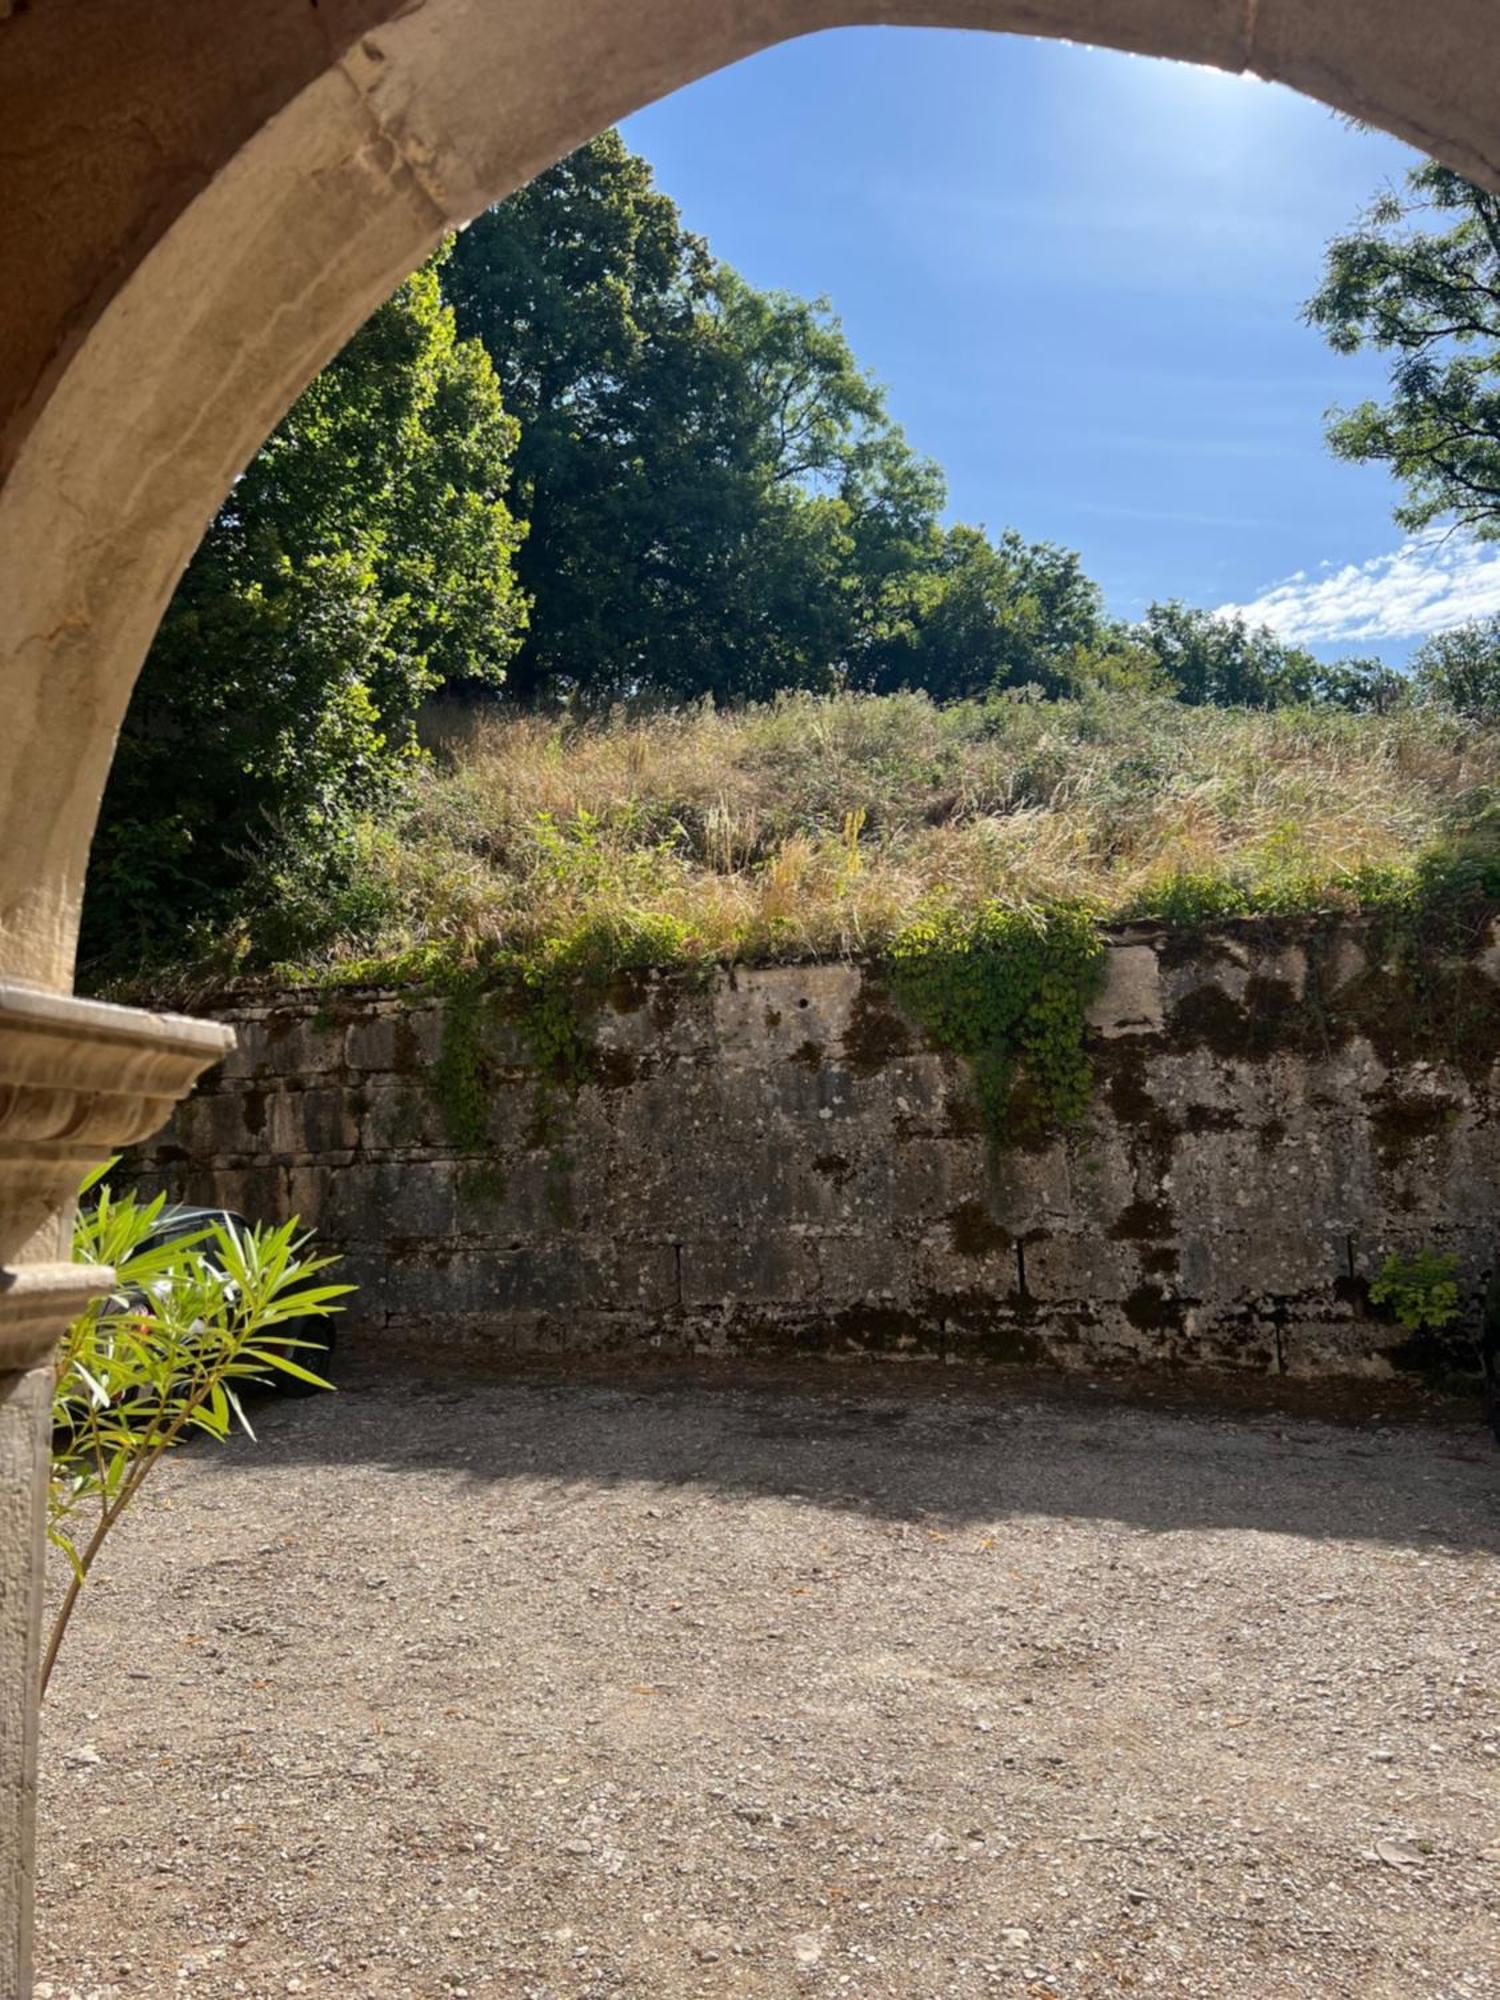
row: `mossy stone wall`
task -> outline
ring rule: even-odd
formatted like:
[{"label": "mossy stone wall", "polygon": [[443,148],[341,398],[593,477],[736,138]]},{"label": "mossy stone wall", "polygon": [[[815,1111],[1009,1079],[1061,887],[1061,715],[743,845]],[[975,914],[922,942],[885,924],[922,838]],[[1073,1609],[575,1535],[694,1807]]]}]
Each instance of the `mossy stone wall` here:
[{"label": "mossy stone wall", "polygon": [[[1310,1376],[1452,1371],[1471,1363],[1466,1322],[1418,1343],[1369,1305],[1368,1286],[1386,1255],[1430,1248],[1457,1254],[1467,1313],[1492,1265],[1500,1222],[1500,1129],[1493,1118],[1500,1008],[1500,953],[1485,933],[1465,957],[1413,971],[1371,925],[1306,919],[1228,923],[1190,936],[1145,929],[1110,934],[1084,1041],[1089,1090],[1070,1121],[1038,1121],[1025,1107],[999,1132],[970,1055],[942,1045],[886,976],[849,964],[618,981],[588,1023],[588,1059],[570,1081],[544,1073],[531,1024],[508,1007],[385,991],[243,997],[222,1009],[239,1032],[238,1052],[131,1165],[144,1179],[260,1217],[297,1212],[345,1255],[360,1290],[349,1339],[367,1346],[437,1341],[491,1351],[880,1352],[962,1360],[1227,1367]],[[454,1066],[464,1081],[462,1121],[452,1116]]]}]

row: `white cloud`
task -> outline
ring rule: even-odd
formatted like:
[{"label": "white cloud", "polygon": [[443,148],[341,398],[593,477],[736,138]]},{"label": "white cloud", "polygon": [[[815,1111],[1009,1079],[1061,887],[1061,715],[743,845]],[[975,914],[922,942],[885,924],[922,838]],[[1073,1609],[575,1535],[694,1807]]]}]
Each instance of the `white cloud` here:
[{"label": "white cloud", "polygon": [[1241,615],[1251,623],[1267,625],[1283,638],[1299,642],[1414,639],[1500,610],[1500,547],[1457,535],[1420,537],[1383,556],[1338,568],[1325,562],[1312,572],[1300,571],[1270,587],[1250,602],[1219,606],[1220,616]]}]

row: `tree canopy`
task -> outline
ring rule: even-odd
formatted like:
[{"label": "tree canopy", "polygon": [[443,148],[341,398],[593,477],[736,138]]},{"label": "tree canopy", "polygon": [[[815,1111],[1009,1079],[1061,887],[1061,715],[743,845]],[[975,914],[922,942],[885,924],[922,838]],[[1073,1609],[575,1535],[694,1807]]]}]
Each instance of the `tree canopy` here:
[{"label": "tree canopy", "polygon": [[942,700],[1025,686],[1055,697],[1096,685],[1175,690],[1185,702],[1266,707],[1321,697],[1360,707],[1389,702],[1390,688],[1361,669],[1335,672],[1267,631],[1176,603],[1154,605],[1134,627],[1112,618],[1076,553],[1005,530],[995,539],[976,526],[942,523],[945,486],[939,469],[911,449],[825,302],[758,290],[712,256],[615,131],[578,150],[462,233],[442,278],[462,331],[485,343],[521,431],[516,457],[517,504],[532,524],[516,568],[534,610],[505,692],[521,702],[562,699],[597,709],[621,698],[756,700],[791,688],[921,689]]},{"label": "tree canopy", "polygon": [[1417,650],[1411,661],[1411,689],[1417,700],[1437,704],[1467,718],[1492,722],[1500,718],[1500,615],[1491,615],[1429,637]]},{"label": "tree canopy", "polygon": [[1352,353],[1368,346],[1391,356],[1388,395],[1333,414],[1326,434],[1335,454],[1350,461],[1386,464],[1406,489],[1395,519],[1417,531],[1448,515],[1481,538],[1500,538],[1500,197],[1476,187],[1434,161],[1409,171],[1404,193],[1390,188],[1364,213],[1355,229],[1329,245],[1323,282],[1305,312],[1339,352]]},{"label": "tree canopy", "polygon": [[1318,693],[1320,667],[1313,654],[1282,641],[1267,628],[1250,626],[1243,618],[1199,610],[1175,601],[1150,606],[1139,639],[1155,658],[1168,686],[1187,704],[1266,709],[1308,701]]},{"label": "tree canopy", "polygon": [[415,716],[426,694],[455,675],[500,682],[525,624],[513,566],[521,532],[504,499],[517,434],[482,346],[459,340],[432,261],[398,290],[306,391],[232,489],[178,586],[143,669],[116,753],[93,850],[80,956],[97,970],[133,967],[192,932],[254,917],[263,939],[337,887],[339,857],[361,812],[381,803],[415,750]]},{"label": "tree canopy", "polygon": [[932,532],[915,560],[888,581],[877,620],[852,677],[856,684],[879,692],[918,688],[943,701],[1008,687],[1034,686],[1049,696],[1076,691],[1122,637],[1106,617],[1102,596],[1074,553],[1049,544],[1028,544],[1015,530],[1006,530],[996,544],[981,530],[961,524]]},{"label": "tree canopy", "polygon": [[925,542],[944,498],[941,475],[910,451],[825,303],[752,288],[682,225],[675,203],[652,186],[650,168],[611,131],[560,163],[462,232],[443,280],[462,332],[485,343],[521,432],[516,459],[517,501],[532,523],[517,573],[534,606],[530,636],[511,673],[512,696],[575,696],[596,705],[630,694],[756,698],[783,688],[828,686],[841,669],[888,578],[909,565]]}]

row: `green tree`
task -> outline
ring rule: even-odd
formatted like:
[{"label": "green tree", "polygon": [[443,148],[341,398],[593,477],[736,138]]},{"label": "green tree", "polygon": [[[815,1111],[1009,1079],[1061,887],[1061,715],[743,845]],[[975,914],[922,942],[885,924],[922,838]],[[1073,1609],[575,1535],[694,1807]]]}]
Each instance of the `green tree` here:
[{"label": "green tree", "polygon": [[357,816],[387,799],[416,750],[415,716],[426,694],[456,675],[500,682],[525,622],[513,561],[522,532],[504,500],[517,435],[483,347],[460,339],[439,291],[438,257],[403,285],[306,391],[231,491],[177,589],[134,692],[104,802],[86,893],[82,960],[97,976],[129,971],[235,926],[254,925],[259,948],[293,947],[303,912],[326,926]]},{"label": "green tree", "polygon": [[1405,502],[1394,511],[1397,522],[1415,531],[1449,515],[1482,538],[1500,537],[1500,197],[1471,185],[1449,169],[1430,161],[1408,173],[1404,192],[1388,189],[1327,252],[1323,283],[1306,308],[1306,316],[1342,354],[1370,347],[1390,356],[1389,396],[1331,414],[1327,437],[1336,455],[1355,462],[1386,464],[1405,487]]},{"label": "green tree", "polygon": [[1388,666],[1378,658],[1346,658],[1318,667],[1314,688],[1317,701],[1356,713],[1389,714],[1404,705],[1411,695],[1411,683],[1406,675]]},{"label": "green tree", "polygon": [[668,487],[664,450],[694,393],[686,366],[694,351],[694,327],[707,299],[711,269],[705,245],[682,229],[674,203],[652,187],[649,167],[610,132],[544,173],[460,234],[444,273],[444,289],[464,336],[482,341],[498,374],[505,405],[522,426],[515,467],[516,497],[532,528],[517,569],[533,608],[529,642],[511,666],[506,692],[521,700],[590,680],[600,661],[622,664],[627,681],[639,658],[622,640],[644,608],[646,569],[652,557],[652,486]]},{"label": "green tree", "polygon": [[1412,692],[1416,698],[1446,707],[1467,718],[1489,721],[1500,719],[1500,615],[1492,615],[1430,637],[1414,652],[1410,667]]},{"label": "green tree", "polygon": [[1035,686],[1051,697],[1071,694],[1095,678],[1131,679],[1151,663],[1106,618],[1100,589],[1084,573],[1077,555],[1048,543],[1028,544],[1015,530],[1006,530],[996,544],[980,529],[961,524],[931,534],[922,558],[895,575],[885,591],[882,617],[872,634],[854,678],[872,690],[922,689],[941,702],[1008,687]]},{"label": "green tree", "polygon": [[1137,633],[1138,642],[1153,655],[1168,686],[1184,704],[1266,709],[1310,701],[1318,696],[1321,667],[1313,654],[1280,640],[1266,627],[1251,627],[1244,619],[1190,607],[1176,600],[1151,605]]},{"label": "green tree", "polygon": [[597,705],[627,694],[761,696],[786,687],[826,687],[846,663],[889,578],[916,557],[943,501],[941,476],[911,452],[825,304],[753,289],[684,228],[674,203],[653,187],[649,166],[608,132],[475,221],[460,237],[443,280],[463,332],[485,342],[522,433],[516,463],[518,499],[532,526],[518,569],[534,608],[530,634],[506,688],[517,699],[569,696]]}]

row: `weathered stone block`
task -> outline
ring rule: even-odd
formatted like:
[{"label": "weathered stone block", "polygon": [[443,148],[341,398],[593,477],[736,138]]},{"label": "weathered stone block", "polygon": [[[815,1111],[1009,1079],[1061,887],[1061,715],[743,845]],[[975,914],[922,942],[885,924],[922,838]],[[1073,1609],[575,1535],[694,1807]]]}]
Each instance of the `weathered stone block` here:
[{"label": "weathered stone block", "polygon": [[830,1305],[873,1299],[909,1299],[917,1288],[918,1244],[895,1235],[888,1228],[845,1235],[822,1235],[808,1239],[817,1264],[816,1298]]},{"label": "weathered stone block", "polygon": [[254,1122],[255,1138],[240,1140],[239,1151],[264,1150],[284,1160],[351,1152],[359,1142],[360,1130],[358,1111],[351,1092],[319,1084],[309,1088],[268,1092],[257,1106],[254,1093],[244,1093],[247,1123]]},{"label": "weathered stone block", "polygon": [[722,1062],[764,1067],[812,1048],[822,1056],[835,1057],[846,1035],[865,974],[857,967],[844,965],[739,969],[714,986],[713,1021],[717,1049]]},{"label": "weathered stone block", "polygon": [[223,1167],[204,1177],[189,1176],[186,1194],[188,1200],[228,1208],[252,1223],[276,1224],[287,1219],[287,1175],[282,1167],[270,1164]]},{"label": "weathered stone block", "polygon": [[888,1123],[889,1103],[879,1093],[861,1088],[859,1079],[851,1072],[829,1063],[793,1059],[778,1064],[767,1077],[766,1107],[768,1115],[805,1133],[816,1129],[813,1120],[833,1127],[854,1123],[879,1132]]},{"label": "weathered stone block", "polygon": [[688,986],[681,978],[621,981],[593,1022],[594,1039],[602,1051],[656,1068],[684,1061],[712,1059],[715,1052],[714,1002],[710,993]]},{"label": "weathered stone block", "polygon": [[360,1141],[362,1100],[356,1091],[323,1085],[306,1090],[300,1096],[300,1114],[302,1149],[313,1156],[355,1149]]},{"label": "weathered stone block", "polygon": [[329,1168],[318,1191],[320,1211],[303,1217],[338,1242],[384,1242],[400,1246],[416,1243],[439,1245],[456,1236],[459,1193],[459,1171],[452,1162],[407,1162],[353,1163]]},{"label": "weathered stone block", "polygon": [[686,1241],[681,1245],[681,1289],[683,1304],[693,1306],[728,1300],[751,1302],[807,1299],[817,1294],[818,1262],[816,1247],[805,1238],[778,1232],[754,1236],[742,1235]]},{"label": "weathered stone block", "polygon": [[448,1268],[449,1288],[462,1295],[467,1310],[486,1306],[497,1312],[552,1312],[582,1308],[645,1308],[666,1312],[676,1301],[675,1256],[670,1246],[594,1246],[577,1237],[505,1251],[455,1254]]},{"label": "weathered stone block", "polygon": [[1168,1262],[1155,1271],[1143,1268],[1143,1250],[1152,1246],[1130,1241],[1113,1241],[1090,1235],[1065,1233],[1029,1237],[1022,1246],[1026,1292],[1043,1309],[1053,1302],[1080,1301],[1120,1303],[1138,1292],[1148,1280],[1165,1289],[1175,1285],[1176,1275]]},{"label": "weathered stone block", "polygon": [[964,1202],[988,1200],[990,1185],[983,1141],[976,1137],[931,1139],[913,1139],[900,1146],[893,1163],[892,1188],[893,1211],[898,1222],[927,1223],[942,1221]]},{"label": "weathered stone block", "polygon": [[195,1160],[253,1155],[265,1145],[265,1093],[254,1089],[227,1091],[193,1097],[180,1106],[167,1133],[159,1134],[158,1143],[180,1146]]},{"label": "weathered stone block", "polygon": [[304,1003],[272,1009],[247,1032],[247,1039],[265,1055],[264,1068],[279,1075],[309,1080],[324,1072],[342,1072],[345,1022],[325,1006]]},{"label": "weathered stone block", "polygon": [[343,1059],[350,1070],[392,1074],[416,1080],[437,1061],[441,1049],[442,1009],[438,1002],[411,1003],[381,1001],[348,1021],[344,1030]]},{"label": "weathered stone block", "polygon": [[1013,1148],[998,1150],[989,1161],[990,1184],[989,1206],[997,1221],[1017,1234],[1062,1223],[1071,1213],[1073,1204],[1068,1153],[1065,1144],[1055,1143],[1042,1153],[1023,1152]]},{"label": "weathered stone block", "polygon": [[368,1156],[445,1148],[449,1144],[442,1113],[433,1096],[418,1077],[397,1077],[376,1073],[359,1085],[357,1143]]},{"label": "weathered stone block", "polygon": [[1335,1286],[1347,1270],[1347,1239],[1300,1227],[1296,1223],[1263,1218],[1259,1227],[1201,1231],[1195,1227],[1178,1238],[1180,1283],[1186,1291],[1198,1298],[1237,1308],[1249,1301],[1285,1299],[1313,1293],[1333,1300]]},{"label": "weathered stone block", "polygon": [[1280,1330],[1280,1353],[1283,1372],[1303,1380],[1336,1377],[1389,1377],[1397,1372],[1391,1356],[1410,1340],[1405,1329],[1366,1317],[1290,1319]]},{"label": "weathered stone block", "polygon": [[1089,1025],[1107,1039],[1126,1035],[1159,1033],[1163,1023],[1161,977],[1157,952],[1148,944],[1117,945],[1105,953],[1105,985],[1088,1010]]},{"label": "weathered stone block", "polygon": [[227,1007],[218,1018],[234,1032],[235,1040],[217,1066],[210,1080],[210,1089],[249,1080],[275,1071],[277,1067],[264,1037],[262,1011]]}]

